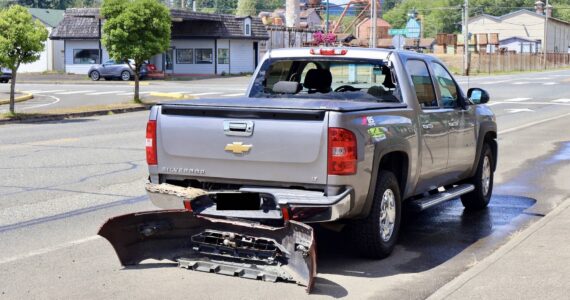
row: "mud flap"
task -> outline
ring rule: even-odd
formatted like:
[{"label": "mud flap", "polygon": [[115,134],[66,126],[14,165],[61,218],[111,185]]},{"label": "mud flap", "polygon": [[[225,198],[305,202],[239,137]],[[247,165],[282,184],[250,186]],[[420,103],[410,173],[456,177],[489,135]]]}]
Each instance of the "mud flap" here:
[{"label": "mud flap", "polygon": [[286,222],[283,227],[273,227],[241,221],[218,219],[195,215],[185,210],[162,210],[129,214],[109,219],[101,228],[98,234],[108,240],[115,250],[123,266],[135,265],[147,259],[178,261],[180,267],[195,270],[269,281],[290,281],[306,287],[307,292],[311,291],[316,273],[316,253],[312,227],[305,224],[293,221]]}]

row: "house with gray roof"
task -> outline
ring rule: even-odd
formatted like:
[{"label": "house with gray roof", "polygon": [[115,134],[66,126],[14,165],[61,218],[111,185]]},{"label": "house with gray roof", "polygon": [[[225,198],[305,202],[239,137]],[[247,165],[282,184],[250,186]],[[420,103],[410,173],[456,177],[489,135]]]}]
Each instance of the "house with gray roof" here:
[{"label": "house with gray roof", "polygon": [[[260,43],[264,43],[269,37],[267,31],[259,18],[245,17],[239,17],[231,15],[199,13],[186,10],[170,9],[172,25],[171,46],[165,53],[159,53],[151,58],[149,62],[156,65],[158,71],[168,75],[203,74],[233,74],[245,72],[254,72],[260,57]],[[109,60],[109,54],[101,43],[101,31],[105,20],[99,17],[99,9],[89,8],[66,9],[63,19],[50,35],[51,40],[63,40],[65,44],[65,70],[69,73],[86,74],[90,66]]]},{"label": "house with gray roof", "polygon": [[[23,73],[36,72],[55,71],[64,69],[63,63],[64,41],[47,40],[45,43],[45,49],[40,53],[40,57],[36,62],[20,65],[19,72]],[[48,31],[48,34],[52,32],[55,27],[63,20],[64,10],[32,8],[28,8],[28,10],[34,19],[39,20],[45,27]]]}]

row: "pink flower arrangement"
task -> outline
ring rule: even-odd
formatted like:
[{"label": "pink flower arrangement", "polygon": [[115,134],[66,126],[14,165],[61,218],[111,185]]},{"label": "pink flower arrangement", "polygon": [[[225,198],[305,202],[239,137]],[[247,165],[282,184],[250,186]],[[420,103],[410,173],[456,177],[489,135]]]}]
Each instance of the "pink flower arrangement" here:
[{"label": "pink flower arrangement", "polygon": [[326,44],[331,44],[335,42],[336,42],[336,35],[333,33],[324,33],[320,31],[313,33],[313,43],[314,41],[315,45]]}]

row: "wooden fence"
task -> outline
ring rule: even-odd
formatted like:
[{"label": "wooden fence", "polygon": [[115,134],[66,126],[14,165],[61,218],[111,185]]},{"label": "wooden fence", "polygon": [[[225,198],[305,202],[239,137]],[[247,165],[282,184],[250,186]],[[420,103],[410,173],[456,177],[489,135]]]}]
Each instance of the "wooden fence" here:
[{"label": "wooden fence", "polygon": [[[523,71],[537,71],[545,69],[543,54],[524,54],[508,53],[500,54],[496,53],[490,54],[481,54],[471,53],[470,74],[475,74],[488,73],[486,74]],[[570,54],[562,53],[548,53],[546,61],[546,69],[554,69],[570,67]],[[444,61],[453,72],[462,73],[463,67],[463,55],[437,55],[437,57]]]}]

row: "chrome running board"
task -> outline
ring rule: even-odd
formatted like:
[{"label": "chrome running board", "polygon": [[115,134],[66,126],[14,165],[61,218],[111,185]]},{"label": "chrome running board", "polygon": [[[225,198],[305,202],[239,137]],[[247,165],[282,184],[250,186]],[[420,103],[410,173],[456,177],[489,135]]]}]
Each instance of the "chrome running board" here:
[{"label": "chrome running board", "polygon": [[413,208],[418,211],[421,211],[441,203],[450,200],[454,199],[462,195],[473,191],[475,188],[473,184],[462,184],[448,190],[416,200],[412,200],[410,203]]}]

